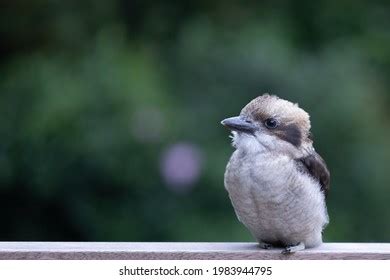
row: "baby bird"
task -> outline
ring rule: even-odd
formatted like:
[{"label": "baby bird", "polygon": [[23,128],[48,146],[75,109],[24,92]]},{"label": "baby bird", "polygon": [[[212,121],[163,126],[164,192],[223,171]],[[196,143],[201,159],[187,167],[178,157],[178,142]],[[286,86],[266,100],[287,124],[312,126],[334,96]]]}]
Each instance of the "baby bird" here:
[{"label": "baby bird", "polygon": [[238,218],[248,229],[263,249],[269,249],[273,247],[284,247],[283,253],[291,253],[308,248],[317,246],[322,243],[322,233],[329,221],[325,200],[330,186],[330,174],[324,161],[318,153],[313,149],[313,140],[310,131],[311,126],[308,114],[297,105],[272,95],[265,94],[254,99],[243,108],[239,116],[225,119],[220,123],[232,131],[233,146],[235,149],[227,165],[224,179],[224,183]]}]

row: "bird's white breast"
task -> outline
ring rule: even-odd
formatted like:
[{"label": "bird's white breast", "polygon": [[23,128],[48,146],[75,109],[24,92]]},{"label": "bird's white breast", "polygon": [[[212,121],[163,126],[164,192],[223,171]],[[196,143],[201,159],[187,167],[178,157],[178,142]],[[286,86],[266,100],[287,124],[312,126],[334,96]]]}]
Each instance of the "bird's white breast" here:
[{"label": "bird's white breast", "polygon": [[225,185],[239,220],[245,225],[259,242],[281,242],[287,245],[303,242],[306,247],[312,247],[322,243],[322,229],[329,222],[323,193],[320,190],[320,185],[314,179],[298,170],[294,161],[291,157],[264,151],[249,154],[242,150],[235,150],[227,166],[225,176]]}]

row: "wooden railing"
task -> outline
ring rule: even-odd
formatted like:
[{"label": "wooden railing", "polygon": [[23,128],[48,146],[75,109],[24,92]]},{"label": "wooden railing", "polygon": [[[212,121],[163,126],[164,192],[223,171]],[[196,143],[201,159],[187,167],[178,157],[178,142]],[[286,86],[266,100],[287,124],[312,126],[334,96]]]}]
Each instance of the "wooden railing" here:
[{"label": "wooden railing", "polygon": [[211,259],[259,259],[263,260],[292,259],[390,259],[390,243],[326,243],[316,248],[309,249],[288,255],[281,254],[281,249],[265,250],[261,249],[254,243],[161,243],[105,242],[0,242],[0,259],[22,259],[37,260],[60,259],[84,260],[117,259],[131,260],[140,259]]}]

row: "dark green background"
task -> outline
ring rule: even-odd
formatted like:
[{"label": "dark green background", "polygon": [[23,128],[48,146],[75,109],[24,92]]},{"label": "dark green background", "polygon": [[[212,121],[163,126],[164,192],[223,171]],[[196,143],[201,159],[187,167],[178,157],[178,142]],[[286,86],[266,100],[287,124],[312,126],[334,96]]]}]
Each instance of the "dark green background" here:
[{"label": "dark green background", "polygon": [[[106,1],[14,0],[0,2],[0,240],[150,241],[247,241],[253,239],[236,218],[223,185],[223,172],[232,150],[227,132],[219,123],[223,118],[237,114],[247,102],[261,93],[269,92],[298,103],[311,114],[316,149],[328,163],[332,176],[331,189],[328,205],[331,222],[325,233],[326,241],[390,241],[390,1],[205,1]],[[182,143],[193,155],[201,173],[185,185],[172,185],[161,173],[162,159],[173,146]],[[177,170],[185,166],[179,159]]]}]

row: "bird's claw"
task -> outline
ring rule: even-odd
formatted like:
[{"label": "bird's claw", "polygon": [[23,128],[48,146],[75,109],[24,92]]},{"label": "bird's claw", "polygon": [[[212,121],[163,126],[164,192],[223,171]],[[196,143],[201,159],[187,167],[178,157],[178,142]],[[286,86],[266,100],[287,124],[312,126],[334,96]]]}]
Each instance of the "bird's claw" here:
[{"label": "bird's claw", "polygon": [[263,242],[259,242],[259,247],[266,250],[272,249],[274,248],[272,244],[267,243]]},{"label": "bird's claw", "polygon": [[282,252],[282,254],[291,254],[305,249],[305,245],[301,242],[297,243],[299,244],[293,245],[288,245]]}]

